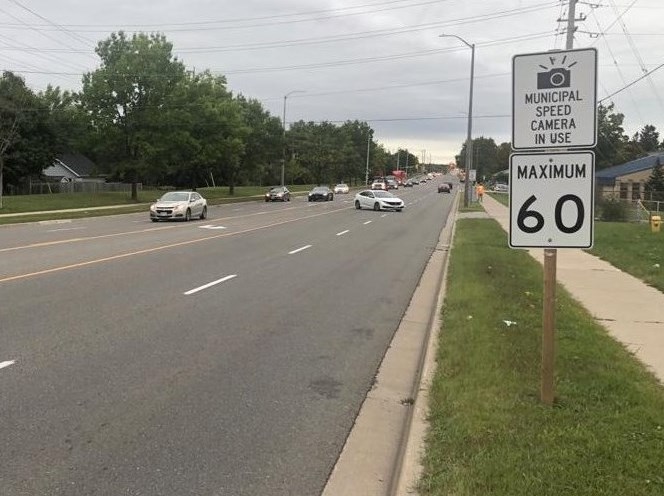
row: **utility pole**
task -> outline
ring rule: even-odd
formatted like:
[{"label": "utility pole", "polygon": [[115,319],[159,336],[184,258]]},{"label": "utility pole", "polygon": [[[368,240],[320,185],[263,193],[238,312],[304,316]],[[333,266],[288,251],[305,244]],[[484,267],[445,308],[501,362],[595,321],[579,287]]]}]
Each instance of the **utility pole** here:
[{"label": "utility pole", "polygon": [[[555,365],[555,325],[557,254],[557,248],[544,248],[543,278],[543,308],[542,325],[543,329],[541,353],[542,357],[540,394],[542,402],[549,406],[553,405],[555,397],[555,381],[554,377]],[[569,0],[566,39],[566,50],[573,49],[575,26],[575,20],[584,21],[585,17],[575,19],[575,8],[578,0]],[[564,19],[558,19],[560,23]],[[552,149],[548,151],[556,151]]]}]

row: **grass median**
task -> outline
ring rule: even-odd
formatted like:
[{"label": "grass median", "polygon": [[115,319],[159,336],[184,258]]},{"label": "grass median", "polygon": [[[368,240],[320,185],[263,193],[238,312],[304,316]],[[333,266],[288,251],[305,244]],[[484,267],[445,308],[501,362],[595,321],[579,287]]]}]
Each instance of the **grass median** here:
[{"label": "grass median", "polygon": [[[141,212],[148,213],[148,205],[164,194],[165,190],[147,189],[139,192],[137,201],[132,200],[129,192],[64,193],[29,195],[4,196],[0,214],[22,214],[18,215],[0,216],[0,224],[90,217]],[[236,187],[234,195],[228,194],[228,187],[206,188],[197,189],[207,200],[209,205],[214,205],[226,203],[263,200],[263,195],[268,188],[255,186]],[[289,186],[290,191],[296,195],[303,194],[311,189],[310,185]],[[76,212],[55,212],[59,210],[69,209],[84,209]],[[25,215],[34,211],[34,215]]]},{"label": "grass median", "polygon": [[664,494],[664,390],[653,376],[562,289],[558,287],[556,338],[556,399],[554,407],[543,406],[539,400],[542,281],[542,267],[523,251],[508,249],[504,231],[491,219],[459,219],[450,264],[438,358],[438,368],[430,394],[430,428],[419,490],[421,495],[525,495],[603,495],[644,496]]}]

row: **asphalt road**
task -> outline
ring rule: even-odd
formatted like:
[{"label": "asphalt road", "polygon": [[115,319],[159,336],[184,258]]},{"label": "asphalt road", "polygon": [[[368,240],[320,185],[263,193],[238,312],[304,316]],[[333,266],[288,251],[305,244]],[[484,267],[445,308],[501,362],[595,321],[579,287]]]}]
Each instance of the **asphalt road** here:
[{"label": "asphalt road", "polygon": [[320,494],[449,213],[453,195],[436,194],[436,180],[423,185],[397,192],[408,204],[403,213],[354,210],[351,195],[338,195],[333,202],[310,204],[300,197],[284,204],[248,203],[210,207],[210,218],[202,222],[152,224],[144,214],[0,227],[0,445],[0,494],[5,496],[96,495],[315,495]]}]

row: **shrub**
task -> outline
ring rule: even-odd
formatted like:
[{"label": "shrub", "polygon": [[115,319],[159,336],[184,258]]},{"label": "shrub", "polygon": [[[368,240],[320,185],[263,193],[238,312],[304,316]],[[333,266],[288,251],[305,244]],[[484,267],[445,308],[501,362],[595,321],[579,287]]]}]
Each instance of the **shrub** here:
[{"label": "shrub", "polygon": [[598,206],[599,214],[599,219],[603,221],[627,221],[629,216],[629,208],[626,203],[614,198],[601,200]]}]

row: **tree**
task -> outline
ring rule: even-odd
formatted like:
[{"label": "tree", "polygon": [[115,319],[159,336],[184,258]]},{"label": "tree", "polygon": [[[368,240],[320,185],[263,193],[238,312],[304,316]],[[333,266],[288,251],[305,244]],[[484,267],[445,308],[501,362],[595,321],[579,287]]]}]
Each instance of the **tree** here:
[{"label": "tree", "polygon": [[0,79],[0,208],[2,204],[2,194],[7,185],[17,186],[31,176],[40,174],[43,169],[52,163],[56,153],[56,140],[48,120],[48,109],[44,107],[39,99],[25,84],[24,80],[10,72],[5,72]]},{"label": "tree", "polygon": [[512,152],[511,143],[507,142],[502,142],[498,147],[496,155],[497,160],[498,170],[496,173],[509,169],[510,160],[510,156]]},{"label": "tree", "polygon": [[58,152],[71,152],[75,151],[89,153],[93,147],[90,138],[90,120],[79,104],[79,98],[77,94],[69,91],[63,91],[58,87],[49,86],[37,95],[41,104],[48,111],[48,121],[54,135]]},{"label": "tree", "polygon": [[659,147],[659,134],[656,130],[656,127],[652,125],[645,125],[640,132],[636,133],[635,137],[635,141],[639,144],[642,150],[646,153],[656,151]]},{"label": "tree", "polygon": [[645,185],[645,190],[649,195],[649,199],[656,201],[664,201],[664,167],[658,158],[655,166],[648,180]]},{"label": "tree", "polygon": [[98,142],[98,151],[119,173],[132,182],[132,198],[137,199],[136,183],[145,169],[146,160],[154,145],[151,139],[160,136],[158,123],[167,98],[183,79],[185,75],[184,66],[172,54],[172,46],[163,35],[138,33],[129,38],[122,32],[112,34],[107,40],[99,42],[95,50],[101,61],[99,69],[84,75],[81,102],[90,119],[97,134],[104,137],[104,142]]},{"label": "tree", "polygon": [[[472,151],[473,153],[472,168],[476,170],[476,176],[478,181],[482,181],[489,177],[493,174],[502,170],[498,158],[498,148],[493,138],[486,138],[482,136],[472,140]],[[466,144],[465,141],[459,154],[455,157],[458,167],[465,168],[466,152]]]},{"label": "tree", "polygon": [[596,157],[596,168],[598,170],[617,165],[633,160],[645,154],[638,143],[629,141],[628,137],[624,134],[624,130],[622,126],[624,119],[624,114],[614,112],[614,103],[607,106],[600,104],[597,109],[598,121],[598,129],[597,144],[594,150]]},{"label": "tree", "polygon": [[[243,120],[249,131],[244,140],[244,150],[240,158],[240,165],[237,180],[242,183],[249,184],[261,179],[271,169],[273,164],[277,164],[281,160],[282,150],[283,128],[279,118],[271,115],[265,110],[260,102],[254,99],[247,99],[241,95],[235,98],[242,110]],[[231,186],[230,194],[234,194]]]}]

